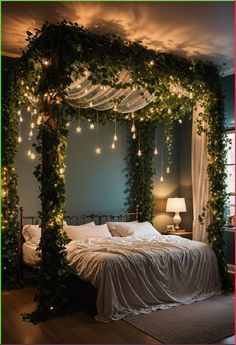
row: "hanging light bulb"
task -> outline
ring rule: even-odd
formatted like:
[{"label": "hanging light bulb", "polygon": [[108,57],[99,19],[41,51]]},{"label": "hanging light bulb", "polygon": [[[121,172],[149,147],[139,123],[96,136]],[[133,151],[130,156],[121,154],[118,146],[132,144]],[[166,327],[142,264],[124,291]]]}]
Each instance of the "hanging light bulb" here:
[{"label": "hanging light bulb", "polygon": [[154,155],[158,155],[158,149],[156,147],[154,150]]},{"label": "hanging light bulb", "polygon": [[114,142],[118,141],[117,131],[116,122],[116,117],[115,115],[114,122],[114,135],[113,140]]},{"label": "hanging light bulb", "polygon": [[23,119],[21,115],[19,119],[21,123],[22,121],[23,123]]},{"label": "hanging light bulb", "polygon": [[115,134],[113,138],[114,141],[118,141],[118,138],[116,134]]},{"label": "hanging light bulb", "polygon": [[168,173],[170,173],[170,168],[168,166],[166,169],[167,174]]},{"label": "hanging light bulb", "polygon": [[139,149],[137,154],[139,155],[137,156],[141,156],[142,154],[141,150]]},{"label": "hanging light bulb", "polygon": [[111,147],[113,149],[115,149],[115,142],[113,140]]},{"label": "hanging light bulb", "polygon": [[90,125],[90,129],[92,130],[96,127],[95,126],[92,122]]},{"label": "hanging light bulb", "polygon": [[163,176],[160,177],[160,182],[163,182],[164,180]]},{"label": "hanging light bulb", "polygon": [[20,136],[18,136],[18,143],[21,143],[22,141],[22,137]]},{"label": "hanging light bulb", "polygon": [[132,139],[136,139],[136,133],[134,132],[132,136]]},{"label": "hanging light bulb", "polygon": [[135,124],[133,123],[131,127],[131,131],[133,134],[136,130]]},{"label": "hanging light bulb", "polygon": [[27,112],[30,112],[31,109],[29,105],[27,108]]}]

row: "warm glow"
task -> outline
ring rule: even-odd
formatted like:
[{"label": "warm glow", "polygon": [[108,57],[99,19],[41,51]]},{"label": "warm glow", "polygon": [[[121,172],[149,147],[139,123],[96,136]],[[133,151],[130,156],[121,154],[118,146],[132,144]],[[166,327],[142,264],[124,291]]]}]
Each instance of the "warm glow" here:
[{"label": "warm glow", "polygon": [[166,206],[166,212],[186,212],[186,208],[185,199],[183,198],[179,198],[175,197],[177,198],[168,198]]},{"label": "warm glow", "polygon": [[102,148],[98,147],[95,149],[95,153],[98,155],[102,154],[101,153],[101,149]]},{"label": "warm glow", "polygon": [[77,134],[78,133],[81,133],[82,129],[79,125],[76,129]]},{"label": "warm glow", "polygon": [[92,122],[90,125],[90,129],[92,130],[96,127],[95,126]]},{"label": "warm glow", "polygon": [[139,148],[138,152],[138,156],[141,156],[142,154],[141,150]]},{"label": "warm glow", "polygon": [[154,153],[154,155],[158,155],[158,150],[159,149],[155,148]]}]

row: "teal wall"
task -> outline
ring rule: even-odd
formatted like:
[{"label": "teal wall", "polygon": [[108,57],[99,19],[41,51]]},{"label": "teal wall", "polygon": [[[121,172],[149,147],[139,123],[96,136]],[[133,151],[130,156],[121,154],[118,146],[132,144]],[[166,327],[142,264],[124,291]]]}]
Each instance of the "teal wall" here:
[{"label": "teal wall", "polygon": [[235,116],[234,93],[234,75],[230,75],[223,78],[222,79],[222,89],[224,93],[225,97],[225,111],[226,127],[230,128],[235,127]]}]

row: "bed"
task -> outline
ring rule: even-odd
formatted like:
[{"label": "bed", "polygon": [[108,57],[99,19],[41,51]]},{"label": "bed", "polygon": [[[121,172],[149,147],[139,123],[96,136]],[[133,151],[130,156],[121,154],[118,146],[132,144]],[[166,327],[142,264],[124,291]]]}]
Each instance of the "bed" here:
[{"label": "bed", "polygon": [[[155,310],[168,308],[182,304],[186,304],[202,300],[219,293],[221,284],[218,269],[217,259],[211,248],[206,244],[172,235],[162,235],[149,225],[142,223],[130,223],[124,222],[122,226],[128,231],[128,236],[118,236],[96,237],[95,232],[101,230],[94,228],[87,238],[80,237],[71,241],[67,246],[67,255],[69,267],[72,273],[77,276],[83,281],[87,282],[97,289],[96,307],[97,311],[96,320],[104,322],[121,319],[131,314],[148,313]],[[24,262],[32,266],[40,262],[35,251],[37,246],[24,243],[22,248]],[[131,229],[139,229],[139,231]]]}]

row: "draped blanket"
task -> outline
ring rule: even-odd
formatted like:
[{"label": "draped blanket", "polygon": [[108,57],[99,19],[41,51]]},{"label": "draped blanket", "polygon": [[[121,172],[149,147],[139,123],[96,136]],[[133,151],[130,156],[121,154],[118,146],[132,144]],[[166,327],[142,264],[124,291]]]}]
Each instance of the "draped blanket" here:
[{"label": "draped blanket", "polygon": [[130,237],[123,238],[99,239],[93,238],[70,242],[67,247],[67,255],[71,269],[82,279],[90,282],[94,287],[98,288],[96,319],[100,321],[117,320],[131,314],[147,313],[159,309],[164,309],[181,304],[186,304],[210,297],[220,291],[220,281],[217,262],[215,254],[207,244],[189,240],[176,236],[164,236],[160,239],[154,238],[146,240],[138,240]]}]

